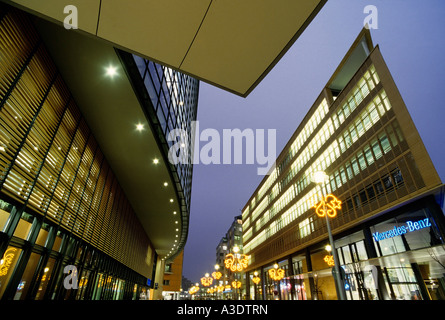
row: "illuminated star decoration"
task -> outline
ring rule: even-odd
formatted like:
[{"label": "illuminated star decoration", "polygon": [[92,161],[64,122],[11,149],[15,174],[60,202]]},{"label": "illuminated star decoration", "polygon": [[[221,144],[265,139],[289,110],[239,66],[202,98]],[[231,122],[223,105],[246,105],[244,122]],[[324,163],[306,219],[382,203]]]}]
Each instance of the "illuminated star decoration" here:
[{"label": "illuminated star decoration", "polygon": [[329,194],[317,204],[315,205],[314,206],[316,212],[319,217],[323,217],[327,214],[328,217],[332,218],[336,216],[337,214],[337,210],[340,210],[342,202],[332,194]]}]

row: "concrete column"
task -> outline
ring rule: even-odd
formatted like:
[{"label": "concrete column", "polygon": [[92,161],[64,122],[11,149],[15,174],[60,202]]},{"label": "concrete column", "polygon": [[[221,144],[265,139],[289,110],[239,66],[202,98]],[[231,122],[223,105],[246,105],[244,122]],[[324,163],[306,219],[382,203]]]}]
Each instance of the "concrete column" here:
[{"label": "concrete column", "polygon": [[165,261],[160,259],[157,260],[156,266],[155,277],[154,281],[153,300],[162,300],[163,298],[162,294],[163,290],[164,271],[165,267]]}]

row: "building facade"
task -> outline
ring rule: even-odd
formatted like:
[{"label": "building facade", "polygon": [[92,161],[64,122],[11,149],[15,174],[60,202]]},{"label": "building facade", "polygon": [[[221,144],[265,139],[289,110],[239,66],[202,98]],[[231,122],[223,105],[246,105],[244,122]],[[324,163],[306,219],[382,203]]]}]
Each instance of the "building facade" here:
[{"label": "building facade", "polygon": [[[80,299],[147,299],[162,291],[164,263],[181,254],[187,239],[192,165],[175,165],[168,162],[168,132],[174,128],[188,128],[196,116],[199,81],[192,78],[57,26],[0,2],[0,258],[0,300]],[[97,80],[88,73],[103,70],[93,63],[105,57],[116,64]],[[135,115],[141,123],[130,123],[132,130],[125,132],[122,123],[128,123],[128,117]],[[153,290],[160,284],[160,291]]]},{"label": "building facade", "polygon": [[[277,159],[275,168],[262,181],[243,209],[244,253],[250,255],[250,263],[247,274],[247,295],[251,298],[294,300],[329,300],[338,298],[332,271],[331,253],[327,249],[329,243],[326,221],[316,214],[315,205],[319,204],[323,194],[333,194],[342,202],[335,218],[329,219],[343,275],[342,279],[347,299],[353,300],[386,299],[445,299],[444,283],[445,235],[443,207],[444,191],[441,182],[377,46],[373,46],[369,30],[363,29],[299,126]],[[329,177],[329,181],[320,186],[312,182],[313,173],[323,170]],[[284,277],[280,280],[272,280],[268,273],[275,265],[284,270]],[[251,283],[254,271],[260,274],[261,282],[257,285]]]},{"label": "building facade", "polygon": [[[181,296],[183,289],[182,285],[183,279],[182,275],[183,263],[183,255],[184,251],[182,251],[173,261],[165,264],[163,286],[163,291],[162,295],[164,300],[179,300]],[[189,287],[186,287],[185,289],[186,293]]]},{"label": "building facade", "polygon": [[222,273],[222,277],[216,281],[218,285],[224,285],[224,291],[220,294],[227,298],[235,299],[241,297],[240,291],[235,292],[234,288],[232,286],[233,281],[237,280],[242,282],[242,275],[238,272],[233,272],[225,267],[224,261],[228,253],[234,254],[234,250],[235,246],[239,250],[237,254],[243,254],[242,231],[242,216],[235,216],[233,221],[231,225],[227,231],[225,235],[221,240],[216,248],[216,263],[219,267],[218,271]]}]

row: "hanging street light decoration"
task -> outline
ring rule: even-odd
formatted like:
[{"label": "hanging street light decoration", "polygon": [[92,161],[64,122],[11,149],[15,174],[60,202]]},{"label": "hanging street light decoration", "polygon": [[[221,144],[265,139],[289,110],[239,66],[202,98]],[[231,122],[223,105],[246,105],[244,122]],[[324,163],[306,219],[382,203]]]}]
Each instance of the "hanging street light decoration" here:
[{"label": "hanging street light decoration", "polygon": [[215,269],[216,270],[212,273],[212,277],[216,280],[218,280],[222,277],[222,273],[218,271],[220,267],[217,263],[214,267]]},{"label": "hanging street light decoration", "polygon": [[313,206],[315,209],[316,214],[320,217],[324,217],[326,215],[331,218],[333,218],[337,216],[337,209],[340,210],[342,202],[336,197],[331,194],[329,194],[317,204]]},{"label": "hanging street light decoration", "polygon": [[329,266],[334,266],[335,264],[333,255],[326,255],[324,258],[324,260],[328,265]]},{"label": "hanging street light decoration", "polygon": [[255,271],[252,280],[256,285],[258,285],[261,279],[260,278],[258,275],[258,273],[259,272]]},{"label": "hanging street light decoration", "polygon": [[198,292],[199,290],[199,286],[194,286],[190,288],[188,292],[189,292],[190,295],[192,295]]},{"label": "hanging street light decoration", "polygon": [[244,254],[238,254],[239,249],[238,247],[234,247],[233,252],[234,250],[234,254],[231,253],[227,254],[224,261],[225,267],[233,272],[240,272],[248,267],[248,256]]},{"label": "hanging street light decoration", "polygon": [[206,287],[211,285],[213,281],[213,278],[210,277],[208,273],[207,274],[206,272],[205,277],[201,278],[201,284]]},{"label": "hanging street light decoration", "polygon": [[277,281],[281,280],[284,277],[285,271],[284,269],[279,268],[278,264],[275,264],[273,269],[269,269],[269,271],[268,272],[271,279]]},{"label": "hanging street light decoration", "polygon": [[236,280],[232,282],[232,287],[236,289],[239,288],[237,289],[241,288],[241,282],[237,280]]}]

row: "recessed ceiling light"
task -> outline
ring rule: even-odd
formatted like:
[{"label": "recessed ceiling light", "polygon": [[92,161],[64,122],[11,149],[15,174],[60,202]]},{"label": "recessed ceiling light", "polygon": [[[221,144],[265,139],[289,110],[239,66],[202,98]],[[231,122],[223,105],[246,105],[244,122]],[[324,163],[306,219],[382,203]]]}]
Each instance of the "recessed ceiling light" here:
[{"label": "recessed ceiling light", "polygon": [[159,161],[156,157],[154,160],[153,158],[153,163],[156,164],[160,163],[159,162]]},{"label": "recessed ceiling light", "polygon": [[111,65],[106,68],[106,75],[111,78],[113,78],[116,74],[117,76],[117,68],[113,66],[112,67]]},{"label": "recessed ceiling light", "polygon": [[144,130],[144,125],[140,123],[139,122],[136,126],[136,130],[140,131]]},{"label": "recessed ceiling light", "polygon": [[164,182],[164,186],[167,187],[168,185],[168,183],[166,182]]},{"label": "recessed ceiling light", "polygon": [[176,230],[177,231],[179,231],[178,227]]},{"label": "recessed ceiling light", "polygon": [[170,199],[170,202],[173,203],[175,201],[172,199]]},{"label": "recessed ceiling light", "polygon": [[177,212],[175,211],[173,211],[173,213],[175,216]]},{"label": "recessed ceiling light", "polygon": [[178,221],[175,221],[175,224],[178,224]]}]

